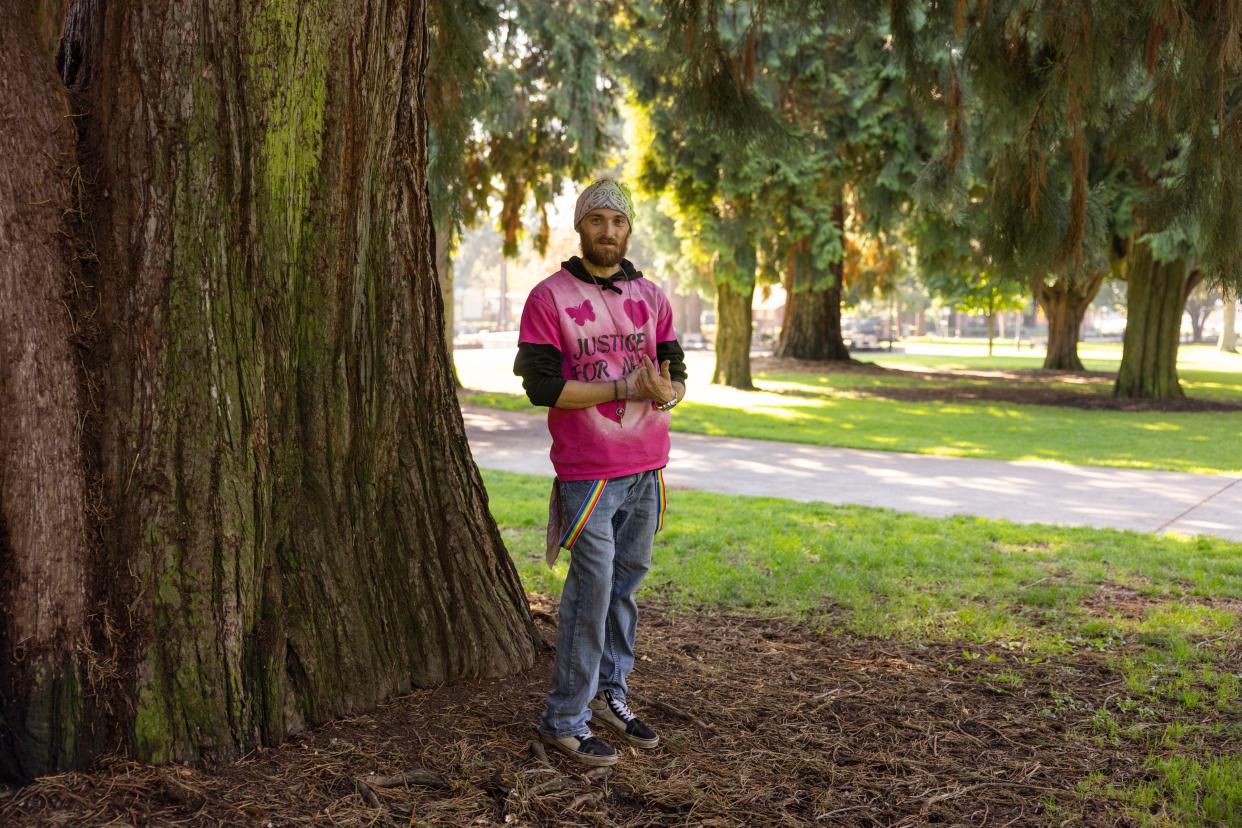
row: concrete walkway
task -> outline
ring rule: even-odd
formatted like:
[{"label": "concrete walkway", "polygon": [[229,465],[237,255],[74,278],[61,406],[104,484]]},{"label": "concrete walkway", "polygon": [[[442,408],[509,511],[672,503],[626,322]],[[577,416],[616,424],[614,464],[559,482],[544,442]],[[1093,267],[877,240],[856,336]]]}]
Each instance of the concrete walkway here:
[{"label": "concrete walkway", "polygon": [[[1012,462],[861,450],[673,433],[673,449],[665,475],[668,486],[739,495],[762,495],[798,500],[886,507],[931,516],[964,514],[1022,522],[1101,527],[1163,533],[1210,534],[1242,542],[1242,481],[1241,477],[1079,466],[1040,462]],[[550,443],[544,416],[471,407],[462,408],[473,456],[480,467],[551,476]]]}]

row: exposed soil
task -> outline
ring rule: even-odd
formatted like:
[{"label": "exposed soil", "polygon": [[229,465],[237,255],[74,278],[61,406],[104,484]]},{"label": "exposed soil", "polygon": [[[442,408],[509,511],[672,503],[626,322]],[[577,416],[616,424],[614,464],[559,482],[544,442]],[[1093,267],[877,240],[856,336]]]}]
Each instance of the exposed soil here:
[{"label": "exposed soil", "polygon": [[[914,402],[981,402],[1057,406],[1090,410],[1202,412],[1207,411],[1242,411],[1242,401],[1198,398],[1187,398],[1163,401],[1116,398],[1110,394],[1116,375],[1105,372],[1066,372],[1037,369],[940,371],[885,368],[872,363],[854,362],[816,362],[768,357],[752,360],[752,370],[756,373],[802,373],[818,375],[853,374],[909,378],[925,381],[928,387],[911,386],[843,389],[836,393],[849,396],[880,398]],[[963,380],[981,380],[979,385],[942,386],[935,383]],[[1082,390],[1051,387],[1052,383],[1074,384]],[[782,391],[794,395],[808,394],[800,391]],[[819,393],[832,393],[832,389],[826,388]]]},{"label": "exposed soil", "polygon": [[[1125,695],[1122,679],[1093,654],[1058,663],[1025,663],[1021,653],[973,644],[917,646],[824,633],[787,622],[731,614],[677,613],[647,606],[640,628],[640,663],[632,676],[632,703],[662,735],[662,747],[642,754],[629,749],[612,771],[586,773],[561,756],[532,749],[532,731],[549,675],[550,647],[533,670],[514,678],[429,689],[395,699],[373,713],[332,723],[233,764],[210,768],[152,767],[119,761],[104,762],[96,771],[45,778],[0,800],[0,823],[7,825],[469,825],[742,826],[769,825],[904,826],[933,824],[986,826],[1077,825],[1130,825],[1111,800],[1082,798],[1074,787],[1093,771],[1122,786],[1142,778],[1147,749],[1123,739],[1114,747],[1092,737],[1092,712],[1105,708],[1125,724],[1115,700]],[[538,598],[533,606],[545,643],[554,640],[554,605]],[[1224,736],[1203,749],[1222,754],[1242,749]]]}]

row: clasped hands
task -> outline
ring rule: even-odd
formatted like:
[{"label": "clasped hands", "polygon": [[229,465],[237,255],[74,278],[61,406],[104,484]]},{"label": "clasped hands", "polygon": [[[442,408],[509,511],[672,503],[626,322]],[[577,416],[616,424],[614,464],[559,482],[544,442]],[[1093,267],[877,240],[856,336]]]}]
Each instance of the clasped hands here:
[{"label": "clasped hands", "polygon": [[624,378],[626,399],[648,399],[661,406],[676,396],[669,370],[670,363],[667,359],[661,363],[658,369],[651,359],[644,354],[639,365]]}]

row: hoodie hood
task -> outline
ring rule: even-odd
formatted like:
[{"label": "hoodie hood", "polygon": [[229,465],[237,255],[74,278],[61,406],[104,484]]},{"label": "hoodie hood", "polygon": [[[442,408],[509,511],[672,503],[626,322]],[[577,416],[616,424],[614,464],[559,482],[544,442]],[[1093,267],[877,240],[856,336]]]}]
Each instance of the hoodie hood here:
[{"label": "hoodie hood", "polygon": [[568,260],[561,263],[563,268],[581,281],[608,289],[618,293],[622,292],[616,283],[622,281],[630,281],[643,278],[642,272],[635,269],[632,263],[627,259],[622,259],[618,270],[611,276],[607,278],[598,278],[589,273],[579,256],[573,256]]}]

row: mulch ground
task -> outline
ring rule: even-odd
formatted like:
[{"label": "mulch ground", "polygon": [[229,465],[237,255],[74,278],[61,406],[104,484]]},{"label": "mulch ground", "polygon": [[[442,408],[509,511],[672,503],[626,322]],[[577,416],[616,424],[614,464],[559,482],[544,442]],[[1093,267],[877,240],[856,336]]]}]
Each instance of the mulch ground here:
[{"label": "mulch ground", "polygon": [[[393,700],[374,712],[329,724],[232,764],[210,768],[177,766],[158,768],[116,760],[102,763],[96,771],[48,777],[11,793],[0,805],[0,825],[62,825],[316,825],[879,826],[948,825],[1001,826],[1130,824],[1111,801],[1081,798],[1074,787],[1094,771],[1121,785],[1143,778],[1146,749],[1125,741],[1110,747],[1091,736],[1091,711],[1107,707],[1125,723],[1114,702],[1124,694],[1122,679],[1095,656],[1057,663],[1024,663],[1022,653],[972,644],[919,646],[818,632],[790,622],[728,614],[674,613],[647,606],[640,627],[640,661],[632,677],[632,703],[663,736],[661,748],[641,753],[629,748],[614,769],[589,772],[531,743],[549,673],[556,607],[538,597],[532,605],[546,645],[536,668],[515,678],[422,690]],[[996,678],[1006,667],[1022,675],[1020,687]],[[1240,744],[1208,745],[1213,752],[1238,751]]]},{"label": "mulch ground", "polygon": [[[927,387],[911,386],[844,389],[834,392],[828,387],[816,393],[796,391],[776,392],[797,395],[818,396],[823,393],[834,393],[857,397],[870,397],[912,402],[978,402],[1057,406],[1089,410],[1202,412],[1209,411],[1242,411],[1242,401],[1202,398],[1186,398],[1170,400],[1146,400],[1115,398],[1111,394],[1116,375],[1108,372],[1067,372],[1038,369],[940,371],[886,368],[871,363],[857,362],[820,362],[767,357],[752,360],[752,369],[758,373],[804,373],[817,375],[852,374],[910,378],[928,383]],[[979,379],[979,385],[942,386],[937,383]],[[1051,383],[1073,384],[1076,388],[1050,387]]]}]

